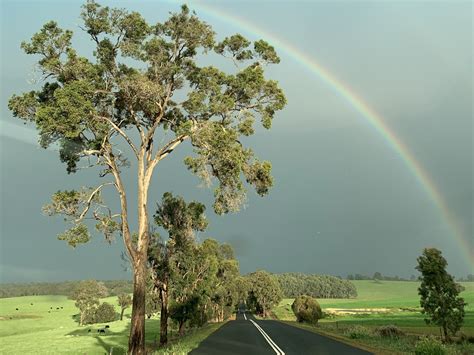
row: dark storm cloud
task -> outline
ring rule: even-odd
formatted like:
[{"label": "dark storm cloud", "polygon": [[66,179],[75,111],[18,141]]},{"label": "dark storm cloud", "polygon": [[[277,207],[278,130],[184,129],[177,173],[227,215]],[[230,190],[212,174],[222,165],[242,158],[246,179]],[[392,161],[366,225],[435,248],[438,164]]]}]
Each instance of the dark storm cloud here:
[{"label": "dark storm cloud", "polygon": [[[218,217],[212,211],[212,191],[198,187],[199,181],[184,169],[182,159],[191,151],[188,145],[181,147],[158,167],[150,194],[150,207],[168,190],[206,203],[211,227],[198,238],[211,237],[233,245],[244,273],[261,268],[276,272],[295,271],[336,274],[380,272],[408,276],[414,273],[415,262],[423,247],[433,245],[442,249],[454,273],[464,275],[470,272],[470,266],[439,211],[402,159],[387,143],[347,102],[290,57],[282,54],[282,64],[269,70],[269,75],[279,80],[288,97],[288,106],[276,119],[270,132],[258,130],[256,136],[248,139],[258,156],[272,162],[276,184],[269,196],[262,199],[250,192],[247,207],[238,214]],[[268,16],[268,3],[228,2],[224,10],[277,34],[320,61],[370,104],[408,147],[438,187],[448,207],[464,231],[464,238],[473,245],[473,222],[472,57],[470,4],[466,3],[362,3],[278,2],[272,5],[272,16]],[[16,122],[6,107],[10,94],[33,89],[29,82],[34,61],[19,50],[18,45],[50,18],[58,18],[61,25],[75,29],[80,3],[31,3],[28,12],[17,1],[2,2],[1,154],[1,281],[51,280],[88,278],[116,279],[129,277],[121,267],[122,241],[109,245],[97,234],[91,244],[74,250],[55,238],[66,226],[60,219],[52,219],[41,215],[41,207],[56,190],[97,184],[98,177],[90,171],[68,176],[55,151],[38,149],[34,135]],[[161,19],[172,6],[164,4],[127,2],[126,6],[145,13],[152,21],[159,5]],[[244,30],[202,14],[222,36]],[[130,195],[134,196],[133,172],[128,171],[125,178]],[[80,35],[77,44],[83,51],[89,44]],[[118,207],[116,197],[111,197],[111,205]],[[131,220],[137,216],[131,208]]]}]

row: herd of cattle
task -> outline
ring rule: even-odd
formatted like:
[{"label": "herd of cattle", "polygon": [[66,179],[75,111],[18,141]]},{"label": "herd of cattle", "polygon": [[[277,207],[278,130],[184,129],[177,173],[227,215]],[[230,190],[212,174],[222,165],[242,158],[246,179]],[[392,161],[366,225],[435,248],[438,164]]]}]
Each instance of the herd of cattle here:
[{"label": "herd of cattle", "polygon": [[[106,329],[108,329],[111,327],[108,325],[104,325],[106,326],[102,329],[97,329],[97,332],[100,334],[104,334],[106,333]],[[57,310],[63,309],[62,305],[61,307],[56,307],[56,311]],[[50,310],[48,310],[48,313],[51,313],[51,310],[53,310],[53,307],[50,307]],[[88,329],[88,333],[91,333],[92,330],[90,329]],[[21,309],[17,308],[16,307],[16,311],[18,311]],[[29,305],[33,306],[34,304],[32,303]],[[12,317],[9,318],[12,319]]]}]

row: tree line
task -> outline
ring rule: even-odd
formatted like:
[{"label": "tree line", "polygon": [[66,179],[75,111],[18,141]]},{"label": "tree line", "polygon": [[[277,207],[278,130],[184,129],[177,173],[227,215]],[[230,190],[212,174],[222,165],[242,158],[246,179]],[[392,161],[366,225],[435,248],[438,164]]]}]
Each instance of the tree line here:
[{"label": "tree line", "polygon": [[299,273],[284,273],[280,274],[276,274],[275,276],[280,284],[284,296],[288,298],[294,298],[301,295],[307,295],[316,298],[353,298],[357,297],[357,291],[355,285],[349,281],[341,279],[337,277],[326,275],[307,274]]},{"label": "tree line", "polygon": [[[0,298],[27,296],[52,295],[58,295],[71,296],[75,289],[79,286],[82,281],[76,281],[48,282],[13,283],[8,283],[0,284]],[[133,283],[129,280],[105,280],[100,282],[107,288],[108,296],[117,296],[123,293],[131,293],[133,289]]]}]

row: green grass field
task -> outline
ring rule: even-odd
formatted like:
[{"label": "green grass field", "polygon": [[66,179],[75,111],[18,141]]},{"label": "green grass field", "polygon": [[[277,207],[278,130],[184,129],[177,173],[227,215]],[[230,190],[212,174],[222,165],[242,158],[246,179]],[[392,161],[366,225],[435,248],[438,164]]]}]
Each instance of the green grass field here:
[{"label": "green grass field", "polygon": [[[419,297],[417,293],[418,282],[384,281],[376,282],[369,280],[353,281],[357,289],[358,297],[354,299],[319,299],[318,301],[323,309],[332,308],[344,309],[385,308],[390,308],[389,313],[369,314],[343,315],[321,320],[322,323],[333,323],[337,321],[340,325],[349,324],[358,324],[371,327],[389,324],[394,324],[410,332],[419,333],[438,333],[438,327],[427,326],[423,320],[424,316],[418,311],[419,305]],[[467,303],[465,322],[462,331],[470,335],[474,335],[474,283],[462,283],[466,290],[461,294]],[[273,310],[277,319],[292,321],[296,320],[290,306],[294,299],[285,299]],[[401,307],[411,310],[400,311]]]},{"label": "green grass field", "polygon": [[[68,299],[64,296],[26,296],[0,299],[0,341],[2,354],[109,354],[112,348],[112,354],[125,354],[127,349],[130,317],[130,308],[125,311],[124,320],[107,323],[110,327],[103,336],[96,331],[100,328],[104,328],[104,324],[97,324],[80,327],[74,316],[79,311],[74,305],[74,301]],[[221,325],[213,324],[192,332],[179,342],[174,342],[168,347],[159,351],[160,354],[186,354],[201,341]],[[159,332],[159,318],[146,319],[146,340],[149,347],[153,348]],[[102,300],[115,306],[117,314],[120,310],[116,302],[116,297],[110,297]],[[172,331],[169,338],[173,338],[176,333]]]},{"label": "green grass field", "polygon": [[[275,316],[279,319],[298,327],[336,338],[341,341],[364,348],[376,354],[402,354],[413,353],[417,341],[421,335],[439,335],[439,328],[435,326],[427,326],[419,308],[419,297],[417,293],[418,282],[388,281],[375,282],[365,281],[353,281],[358,291],[358,297],[354,299],[318,299],[323,311],[333,308],[346,310],[365,309],[358,314],[348,315],[337,315],[320,320],[318,327],[297,323],[291,308],[294,299],[284,299],[273,310]],[[463,283],[465,290],[462,295],[467,303],[464,325],[460,331],[469,336],[474,336],[474,283]],[[405,332],[406,336],[396,339],[380,337],[374,332],[375,328],[383,325],[396,325]],[[446,346],[446,354],[474,354],[474,344],[451,344]],[[350,334],[352,329],[362,328],[367,330],[367,334],[354,340]],[[384,307],[384,313],[375,313]]]}]

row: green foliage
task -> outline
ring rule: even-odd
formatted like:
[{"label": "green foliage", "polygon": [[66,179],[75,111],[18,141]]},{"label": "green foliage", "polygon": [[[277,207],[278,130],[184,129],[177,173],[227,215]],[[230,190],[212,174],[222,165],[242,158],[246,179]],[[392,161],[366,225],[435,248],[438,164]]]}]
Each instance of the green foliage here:
[{"label": "green foliage", "polygon": [[250,284],[248,296],[247,305],[257,313],[263,315],[261,316],[266,317],[271,309],[281,301],[282,295],[280,285],[275,277],[267,272],[261,270],[247,275],[249,286]]},{"label": "green foliage", "polygon": [[206,229],[208,224],[207,220],[204,214],[205,210],[205,206],[202,204],[194,201],[187,204],[182,197],[175,197],[170,191],[163,194],[162,203],[158,205],[154,218],[156,224],[168,231],[169,235],[174,241],[176,243],[180,241],[180,238],[186,238],[192,236],[194,231],[202,231]]},{"label": "green foliage", "polygon": [[58,240],[63,240],[67,241],[70,246],[75,247],[79,244],[87,243],[90,239],[90,234],[87,228],[84,224],[80,224],[74,226],[62,233],[58,234]]},{"label": "green foliage", "polygon": [[116,317],[115,309],[114,306],[108,303],[104,302],[105,303],[100,304],[95,311],[95,323],[105,323],[114,321]]},{"label": "green foliage", "polygon": [[432,336],[427,336],[429,337],[424,337],[416,343],[415,348],[415,355],[443,355],[447,353],[446,348],[439,340]]},{"label": "green foliage", "polygon": [[382,337],[389,338],[398,338],[402,336],[404,336],[404,332],[398,327],[395,325],[386,325],[384,326],[376,327],[375,332],[378,334]]},{"label": "green foliage", "polygon": [[295,315],[298,322],[304,322],[312,324],[316,324],[323,316],[321,308],[317,300],[309,296],[302,295],[297,297],[293,303],[291,307]]},{"label": "green foliage", "polygon": [[79,283],[76,288],[71,295],[70,298],[76,301],[75,303],[76,307],[80,309],[80,325],[85,324],[86,317],[88,321],[95,319],[94,316],[96,308],[99,304],[99,298],[106,297],[108,293],[107,289],[103,283],[98,282],[94,280],[87,280]]},{"label": "green foliage", "polygon": [[122,293],[117,296],[117,301],[119,306],[123,309],[125,309],[131,306],[132,302],[132,298],[131,298],[130,294]]},{"label": "green foliage", "polygon": [[120,318],[120,320],[122,320],[125,309],[129,308],[132,304],[132,297],[129,295],[131,294],[121,293],[123,294],[119,294],[117,298],[117,302],[121,309]]},{"label": "green foliage", "polygon": [[465,313],[464,308],[466,304],[459,294],[463,289],[461,285],[455,282],[453,277],[446,271],[447,262],[442,256],[440,251],[434,248],[426,248],[417,260],[419,265],[415,268],[421,273],[421,284],[418,290],[420,297],[420,304],[424,313],[430,317],[425,319],[428,324],[432,323],[440,326],[444,333],[445,340],[449,340],[450,336],[455,334],[461,327]]},{"label": "green foliage", "polygon": [[345,332],[347,336],[352,339],[359,339],[369,337],[371,334],[370,330],[366,327],[358,325],[356,325],[348,328]]},{"label": "green foliage", "polygon": [[279,281],[284,297],[293,298],[303,294],[311,296],[315,298],[353,298],[357,297],[357,291],[353,283],[333,276],[296,273],[284,273],[280,274],[275,274],[275,276]]}]

